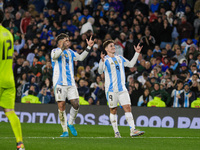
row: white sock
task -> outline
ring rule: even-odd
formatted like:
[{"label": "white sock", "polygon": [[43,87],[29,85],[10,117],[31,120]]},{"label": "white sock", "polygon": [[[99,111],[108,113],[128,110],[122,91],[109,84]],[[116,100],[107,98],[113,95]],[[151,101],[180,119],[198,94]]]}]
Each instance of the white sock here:
[{"label": "white sock", "polygon": [[110,113],[110,121],[112,125],[113,129],[115,133],[118,132],[119,132],[117,122],[117,115],[115,114]]},{"label": "white sock", "polygon": [[78,113],[79,108],[78,110],[75,110],[72,106],[70,110],[70,114],[69,123],[68,121],[69,125],[73,125],[74,120],[75,120]]},{"label": "white sock", "polygon": [[125,115],[125,117],[131,129],[135,129],[135,125],[132,113],[130,112],[126,112]]},{"label": "white sock", "polygon": [[67,123],[67,119],[66,112],[64,111],[57,110],[59,111],[59,118],[61,123],[62,129],[63,127],[63,132],[68,132]]}]

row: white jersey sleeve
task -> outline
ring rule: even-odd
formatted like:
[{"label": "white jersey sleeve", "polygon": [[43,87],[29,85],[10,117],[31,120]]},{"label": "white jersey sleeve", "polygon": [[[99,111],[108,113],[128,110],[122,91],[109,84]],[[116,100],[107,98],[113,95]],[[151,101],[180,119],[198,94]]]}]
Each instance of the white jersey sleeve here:
[{"label": "white jersey sleeve", "polygon": [[[136,52],[134,56],[131,60],[132,61],[130,61],[123,57],[124,61],[124,66],[127,67],[132,68],[135,64],[138,58],[139,54],[139,53]],[[121,55],[121,57],[122,57],[122,56]]]},{"label": "white jersey sleeve", "polygon": [[102,58],[99,63],[98,73],[101,74],[103,73],[105,68],[105,64],[102,60]]},{"label": "white jersey sleeve", "polygon": [[52,50],[51,54],[51,58],[54,60],[58,59],[61,55],[62,54],[62,50],[60,48],[56,48]]},{"label": "white jersey sleeve", "polygon": [[89,52],[85,51],[83,52],[80,54],[79,54],[75,52],[74,53],[75,55],[74,60],[77,61],[83,61],[87,56]]}]

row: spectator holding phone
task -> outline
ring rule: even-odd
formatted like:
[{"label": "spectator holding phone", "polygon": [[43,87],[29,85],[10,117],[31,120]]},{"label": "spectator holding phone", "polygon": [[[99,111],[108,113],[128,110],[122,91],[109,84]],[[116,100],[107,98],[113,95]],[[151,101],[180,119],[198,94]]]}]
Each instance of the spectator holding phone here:
[{"label": "spectator holding phone", "polygon": [[50,102],[51,100],[50,96],[47,94],[47,88],[46,88],[43,86],[41,90],[37,96],[38,98],[39,96],[39,100],[42,104],[46,104]]}]

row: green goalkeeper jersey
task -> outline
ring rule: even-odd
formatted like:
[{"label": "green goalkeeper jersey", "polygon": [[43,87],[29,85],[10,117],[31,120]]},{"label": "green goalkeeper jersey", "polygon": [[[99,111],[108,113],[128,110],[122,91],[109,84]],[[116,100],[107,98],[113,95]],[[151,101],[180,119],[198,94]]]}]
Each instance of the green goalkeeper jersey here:
[{"label": "green goalkeeper jersey", "polygon": [[5,28],[4,27],[0,25],[0,87],[3,88],[7,88],[14,87],[15,85],[13,71],[12,67],[13,63],[13,54],[14,50],[13,41],[13,37],[10,31]]}]

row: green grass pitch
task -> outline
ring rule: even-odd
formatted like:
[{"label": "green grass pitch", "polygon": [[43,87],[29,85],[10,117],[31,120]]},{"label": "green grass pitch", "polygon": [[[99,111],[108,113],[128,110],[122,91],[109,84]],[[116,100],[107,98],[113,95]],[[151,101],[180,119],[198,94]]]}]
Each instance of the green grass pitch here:
[{"label": "green grass pitch", "polygon": [[[89,125],[74,125],[77,130],[79,136],[75,137],[69,132],[69,138],[60,138],[59,135],[61,135],[62,131],[60,124],[34,124],[22,123],[23,136],[26,150],[85,150],[132,150],[130,149],[142,150],[196,150],[200,149],[200,130],[188,129],[166,128],[139,128],[140,130],[144,130],[145,134],[139,137],[130,138],[129,133],[129,127],[121,126],[119,128],[122,138],[114,138],[114,134],[111,126]],[[12,150],[16,149],[15,139],[13,134],[9,123],[0,122],[0,150]]]}]

